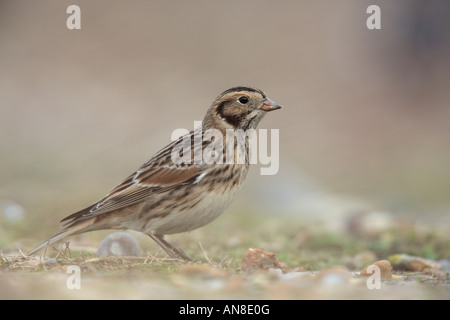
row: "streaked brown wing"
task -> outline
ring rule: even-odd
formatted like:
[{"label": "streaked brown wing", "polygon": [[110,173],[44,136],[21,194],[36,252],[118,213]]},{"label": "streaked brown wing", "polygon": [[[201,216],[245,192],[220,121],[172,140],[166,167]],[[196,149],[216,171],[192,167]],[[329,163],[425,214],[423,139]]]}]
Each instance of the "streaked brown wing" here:
[{"label": "streaked brown wing", "polygon": [[90,213],[96,214],[114,210],[133,204],[149,196],[154,192],[162,192],[171,187],[185,183],[193,182],[202,172],[199,167],[192,167],[180,169],[176,167],[164,168],[152,168],[151,169],[136,173],[133,178],[130,177],[117,187],[106,197],[101,200]]},{"label": "streaked brown wing", "polygon": [[[191,164],[176,166],[171,159],[171,152],[173,147],[183,139],[181,137],[162,149],[137,170],[103,198],[89,207],[73,214],[61,220],[65,225],[70,224],[76,221],[89,218],[134,204],[152,195],[152,193],[160,193],[182,184],[194,183],[198,177],[204,173],[206,168],[203,165]],[[190,132],[190,138],[193,139],[193,132]]]},{"label": "streaked brown wing", "polygon": [[91,218],[97,215],[119,209],[136,203],[148,197],[153,193],[160,193],[177,186],[194,182],[204,171],[198,166],[178,168],[174,166],[169,168],[156,168],[152,167],[143,171],[138,171],[129,177],[122,183],[115,188],[112,192],[90,207],[75,213],[61,220],[65,225],[70,224],[81,219]]}]

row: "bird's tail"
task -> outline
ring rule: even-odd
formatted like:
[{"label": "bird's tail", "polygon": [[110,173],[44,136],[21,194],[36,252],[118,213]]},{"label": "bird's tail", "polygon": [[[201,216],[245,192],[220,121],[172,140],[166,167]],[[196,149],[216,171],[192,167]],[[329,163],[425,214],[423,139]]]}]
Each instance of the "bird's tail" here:
[{"label": "bird's tail", "polygon": [[30,256],[34,254],[40,250],[56,242],[69,236],[88,231],[90,231],[90,227],[93,223],[92,219],[85,219],[87,220],[77,222],[69,226],[65,229],[59,233],[53,236],[49,239],[39,245],[29,252],[27,255]]}]

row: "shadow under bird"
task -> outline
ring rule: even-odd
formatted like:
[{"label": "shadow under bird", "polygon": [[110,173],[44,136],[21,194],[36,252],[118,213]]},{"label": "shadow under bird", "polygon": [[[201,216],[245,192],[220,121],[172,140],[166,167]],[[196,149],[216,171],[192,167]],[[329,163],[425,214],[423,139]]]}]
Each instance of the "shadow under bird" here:
[{"label": "shadow under bird", "polygon": [[[185,138],[189,139],[194,146],[194,136],[201,130],[200,135],[209,129],[219,130],[225,138],[227,129],[255,129],[266,113],[281,108],[278,104],[268,98],[264,92],[254,88],[239,86],[226,90],[216,98],[206,113],[201,128],[191,131],[188,137],[181,137],[163,148],[104,197],[90,206],[61,220],[65,229],[33,249],[28,255],[33,255],[38,251],[56,242],[69,236],[91,231],[110,229],[129,229],[139,231],[148,235],[165,250],[170,257],[189,261],[193,260],[184,251],[172,245],[164,239],[164,235],[190,231],[208,224],[222,214],[231,203],[246,177],[249,167],[249,146],[247,141],[244,146],[245,162],[226,163],[226,161],[210,163],[192,161],[191,163],[173,163],[172,158],[172,151]],[[200,146],[202,152],[210,144],[202,142]],[[238,143],[232,142],[232,148],[240,148]],[[226,148],[227,144],[222,142],[222,148]],[[193,147],[192,153],[197,152]]]}]

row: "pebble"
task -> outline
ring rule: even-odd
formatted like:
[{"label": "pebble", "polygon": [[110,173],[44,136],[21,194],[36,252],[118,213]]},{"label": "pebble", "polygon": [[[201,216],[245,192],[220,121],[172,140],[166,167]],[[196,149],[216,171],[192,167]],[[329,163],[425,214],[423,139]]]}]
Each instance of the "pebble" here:
[{"label": "pebble", "polygon": [[328,286],[333,286],[347,284],[353,276],[352,275],[346,268],[339,266],[333,266],[320,271],[317,276],[317,280],[322,284]]},{"label": "pebble", "polygon": [[14,223],[18,222],[24,218],[25,216],[25,211],[23,207],[16,203],[10,200],[2,200],[1,203],[0,208],[3,216],[10,222]]},{"label": "pebble", "polygon": [[243,259],[242,270],[246,272],[251,272],[259,270],[263,270],[267,271],[271,269],[281,269],[282,272],[286,269],[284,265],[277,259],[274,253],[265,251],[261,249],[255,248],[249,248],[244,254]]},{"label": "pebble", "polygon": [[107,236],[100,244],[97,251],[97,257],[118,256],[141,256],[142,251],[140,246],[133,236],[127,233],[123,232],[117,232]]},{"label": "pebble", "polygon": [[[392,267],[391,263],[387,260],[379,260],[374,263],[360,272],[360,276],[367,277],[374,275],[376,269],[374,268],[378,267],[380,271],[380,275],[381,279],[392,279]],[[368,270],[369,268],[373,269],[369,271]]]},{"label": "pebble", "polygon": [[426,269],[431,268],[439,269],[440,267],[439,263],[436,261],[425,259],[420,257],[403,254],[397,254],[395,255],[391,255],[388,259],[396,270],[415,271],[422,271]]}]

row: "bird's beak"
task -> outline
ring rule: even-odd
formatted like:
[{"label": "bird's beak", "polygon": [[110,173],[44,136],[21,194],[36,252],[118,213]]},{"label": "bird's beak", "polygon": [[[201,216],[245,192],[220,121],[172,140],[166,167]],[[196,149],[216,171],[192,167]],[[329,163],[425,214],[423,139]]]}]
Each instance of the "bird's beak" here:
[{"label": "bird's beak", "polygon": [[276,110],[281,108],[282,107],[273,101],[267,98],[266,98],[263,103],[260,109],[267,112],[270,111]]}]

